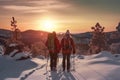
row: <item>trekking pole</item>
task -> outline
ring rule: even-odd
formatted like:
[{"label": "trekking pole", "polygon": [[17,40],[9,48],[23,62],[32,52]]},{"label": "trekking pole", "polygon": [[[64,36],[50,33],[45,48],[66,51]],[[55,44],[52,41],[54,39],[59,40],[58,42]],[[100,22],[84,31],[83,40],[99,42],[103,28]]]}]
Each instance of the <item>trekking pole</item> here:
[{"label": "trekking pole", "polygon": [[58,70],[59,60],[59,53],[57,56],[57,68]]},{"label": "trekking pole", "polygon": [[73,65],[73,71],[75,71],[75,54],[73,54],[73,61],[72,59]]},{"label": "trekking pole", "polygon": [[48,69],[48,65],[49,57],[48,55],[46,62],[46,80],[49,80]]}]

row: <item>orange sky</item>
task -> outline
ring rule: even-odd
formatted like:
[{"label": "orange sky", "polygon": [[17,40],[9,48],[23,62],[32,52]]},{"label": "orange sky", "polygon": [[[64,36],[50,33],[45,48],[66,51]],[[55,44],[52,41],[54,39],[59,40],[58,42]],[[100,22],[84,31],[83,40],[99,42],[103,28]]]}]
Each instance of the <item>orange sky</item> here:
[{"label": "orange sky", "polygon": [[91,31],[91,27],[95,25],[98,22],[107,29],[104,30],[107,31],[114,31],[120,20],[120,9],[117,7],[120,7],[120,5],[118,4],[120,1],[118,0],[109,0],[109,5],[107,2],[108,0],[100,0],[102,1],[91,0],[91,2],[87,0],[34,0],[36,1],[30,0],[16,0],[18,1],[10,0],[0,0],[0,7],[1,11],[0,18],[0,28],[9,29],[11,29],[10,22],[12,16],[14,16],[18,23],[17,24],[19,29],[23,30],[22,31],[30,29],[37,30],[41,30],[53,32],[52,31],[60,32],[64,32],[68,29],[73,33],[75,33]]}]

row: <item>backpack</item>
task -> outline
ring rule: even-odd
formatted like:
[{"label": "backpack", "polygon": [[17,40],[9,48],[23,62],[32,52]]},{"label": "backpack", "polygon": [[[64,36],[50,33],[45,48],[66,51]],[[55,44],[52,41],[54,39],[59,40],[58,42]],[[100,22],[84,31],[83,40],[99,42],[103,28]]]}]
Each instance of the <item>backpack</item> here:
[{"label": "backpack", "polygon": [[55,48],[55,41],[54,43],[55,39],[54,41],[54,36],[51,32],[49,35],[48,33],[48,49],[50,50],[54,50]]},{"label": "backpack", "polygon": [[71,38],[64,38],[63,41],[63,48],[64,50],[68,49],[72,49],[72,42]]}]

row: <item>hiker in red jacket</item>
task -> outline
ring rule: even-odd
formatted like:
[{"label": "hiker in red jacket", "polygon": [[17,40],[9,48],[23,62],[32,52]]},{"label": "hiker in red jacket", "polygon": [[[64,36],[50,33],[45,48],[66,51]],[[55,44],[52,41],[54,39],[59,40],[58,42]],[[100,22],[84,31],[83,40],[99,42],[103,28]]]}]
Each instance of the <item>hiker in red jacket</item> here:
[{"label": "hiker in red jacket", "polygon": [[60,43],[56,35],[56,32],[55,32],[48,34],[48,39],[47,37],[46,45],[49,51],[50,59],[50,65],[51,71],[55,70],[56,72],[56,68],[57,62],[58,54],[60,51]]},{"label": "hiker in red jacket", "polygon": [[71,36],[70,37],[70,33],[68,29],[67,32],[66,32],[64,37],[62,38],[61,43],[62,52],[63,56],[63,60],[62,64],[63,68],[63,71],[65,71],[66,65],[66,58],[67,60],[67,70],[69,73],[70,69],[70,57],[71,53],[75,54],[75,47],[74,42]]}]

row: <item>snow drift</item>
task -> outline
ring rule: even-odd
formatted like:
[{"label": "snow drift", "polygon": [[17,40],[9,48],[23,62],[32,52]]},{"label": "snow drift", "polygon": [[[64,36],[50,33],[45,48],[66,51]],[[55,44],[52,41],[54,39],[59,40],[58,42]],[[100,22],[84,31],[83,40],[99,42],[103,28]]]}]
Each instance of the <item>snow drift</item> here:
[{"label": "snow drift", "polygon": [[[39,65],[35,63],[29,59],[22,61],[16,61],[10,57],[8,56],[0,56],[0,80],[6,80],[8,78],[18,78],[23,72],[28,70],[31,69],[32,69],[38,66]],[[20,79],[15,79],[18,80]]]}]

